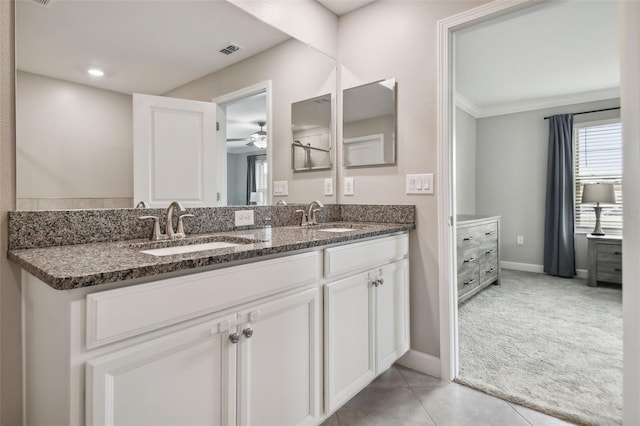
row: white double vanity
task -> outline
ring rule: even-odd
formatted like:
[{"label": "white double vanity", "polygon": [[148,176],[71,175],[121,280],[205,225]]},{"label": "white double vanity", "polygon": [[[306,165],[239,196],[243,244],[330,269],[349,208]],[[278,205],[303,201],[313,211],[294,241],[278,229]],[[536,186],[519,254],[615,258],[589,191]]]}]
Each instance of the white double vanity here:
[{"label": "white double vanity", "polygon": [[[409,349],[409,293],[408,228],[387,226],[383,232],[368,233],[363,229],[355,230],[349,239],[326,232],[288,227],[262,230],[260,247],[272,254],[280,232],[297,234],[286,238],[291,242],[305,236],[311,247],[217,264],[213,267],[185,270],[64,290],[57,289],[25,270],[22,275],[24,318],[26,425],[286,425],[319,424],[391,365]],[[13,251],[13,259],[25,266],[27,256],[65,247]],[[217,258],[208,252],[179,257],[183,259]],[[109,249],[91,243],[87,253],[97,248],[108,256]],[[67,247],[75,256],[82,252],[82,245]],[[250,248],[219,250],[237,253]],[[132,250],[130,245],[119,245],[122,251]]]}]

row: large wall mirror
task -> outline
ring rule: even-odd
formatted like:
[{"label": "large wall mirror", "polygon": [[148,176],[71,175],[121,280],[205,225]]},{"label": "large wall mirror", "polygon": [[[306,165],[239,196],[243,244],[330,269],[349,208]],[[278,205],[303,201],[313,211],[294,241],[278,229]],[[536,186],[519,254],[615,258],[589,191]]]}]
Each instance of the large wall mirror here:
[{"label": "large wall mirror", "polygon": [[[149,191],[187,203],[200,192],[194,186],[180,183],[179,177],[205,176],[202,188],[214,181],[214,192],[209,192],[207,206],[275,203],[270,190],[272,181],[290,180],[290,201],[305,201],[307,188],[321,188],[325,177],[335,178],[335,170],[296,182],[291,169],[291,105],[300,100],[336,93],[335,60],[259,20],[226,1],[79,1],[57,0],[45,6],[33,1],[16,1],[16,123],[17,209],[26,210],[133,207],[140,199],[134,199],[134,180],[139,172],[134,147],[134,94],[175,100],[176,105],[188,105],[177,101],[199,103],[216,117],[213,127],[194,115],[181,123],[170,117],[168,127],[155,121],[170,107],[149,101],[153,133],[163,132],[163,145],[150,153],[164,153],[145,160],[149,172],[164,173]],[[213,129],[213,140],[199,134],[203,128]],[[205,160],[197,149],[211,151],[213,160]],[[171,188],[191,190],[183,199]]]},{"label": "large wall mirror", "polygon": [[343,90],[343,159],[345,167],[357,167],[396,164],[396,81],[392,78],[382,80]]}]

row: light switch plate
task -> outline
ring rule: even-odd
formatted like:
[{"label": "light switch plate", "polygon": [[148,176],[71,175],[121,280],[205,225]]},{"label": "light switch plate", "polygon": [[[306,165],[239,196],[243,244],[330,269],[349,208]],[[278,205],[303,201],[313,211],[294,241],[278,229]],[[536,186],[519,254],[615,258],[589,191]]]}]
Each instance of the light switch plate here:
[{"label": "light switch plate", "polygon": [[334,192],[333,187],[333,179],[331,178],[328,178],[324,179],[324,194],[325,196],[329,196],[333,195]]},{"label": "light switch plate", "polygon": [[433,183],[433,176],[432,172],[427,174],[410,174],[406,175],[406,194],[434,194]]},{"label": "light switch plate", "polygon": [[254,225],[254,210],[236,210],[235,213],[235,226],[239,226]]},{"label": "light switch plate", "polygon": [[274,181],[273,184],[273,195],[276,196],[287,196],[288,194],[288,181]]},{"label": "light switch plate", "polygon": [[348,196],[353,196],[354,194],[354,178],[352,177],[344,177],[343,195]]}]

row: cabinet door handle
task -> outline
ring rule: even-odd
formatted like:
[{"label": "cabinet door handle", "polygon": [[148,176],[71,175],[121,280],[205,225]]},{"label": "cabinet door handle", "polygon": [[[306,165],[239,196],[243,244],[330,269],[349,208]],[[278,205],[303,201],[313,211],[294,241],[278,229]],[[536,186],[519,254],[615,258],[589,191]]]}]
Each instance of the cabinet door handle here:
[{"label": "cabinet door handle", "polygon": [[251,338],[253,334],[253,330],[251,328],[247,328],[243,330],[243,333],[246,338]]},{"label": "cabinet door handle", "polygon": [[464,282],[463,285],[468,285],[476,281],[475,277],[474,279],[469,280]]},{"label": "cabinet door handle", "polygon": [[464,263],[468,263],[473,261],[477,259],[474,257],[472,257],[468,259],[464,259],[463,262]]},{"label": "cabinet door handle", "polygon": [[234,344],[238,343],[240,337],[238,333],[233,333],[229,335],[229,340]]},{"label": "cabinet door handle", "polygon": [[379,285],[383,285],[384,284],[384,280],[385,279],[381,278],[379,280],[378,278]]}]

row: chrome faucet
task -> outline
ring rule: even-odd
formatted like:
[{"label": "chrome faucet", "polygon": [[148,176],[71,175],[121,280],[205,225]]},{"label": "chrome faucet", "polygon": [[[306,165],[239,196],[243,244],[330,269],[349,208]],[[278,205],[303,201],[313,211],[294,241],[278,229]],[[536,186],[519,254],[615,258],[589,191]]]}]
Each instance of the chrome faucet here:
[{"label": "chrome faucet", "polygon": [[184,232],[179,228],[183,228],[178,225],[178,232],[175,232],[173,228],[173,217],[174,211],[178,213],[183,213],[187,210],[177,201],[173,201],[168,207],[166,211],[166,217],[165,222],[166,230],[166,234],[169,239],[173,240],[178,237],[184,237]]},{"label": "chrome faucet", "polygon": [[[324,206],[320,201],[316,200],[313,200],[309,205],[306,217],[307,217],[307,224],[310,225],[316,225],[318,224],[317,219],[317,212],[323,208]],[[318,208],[313,208],[316,207]]]}]

